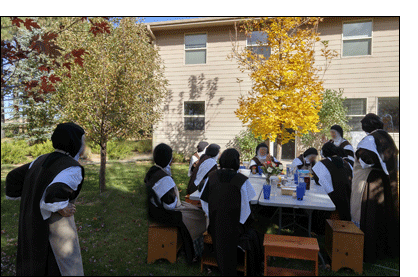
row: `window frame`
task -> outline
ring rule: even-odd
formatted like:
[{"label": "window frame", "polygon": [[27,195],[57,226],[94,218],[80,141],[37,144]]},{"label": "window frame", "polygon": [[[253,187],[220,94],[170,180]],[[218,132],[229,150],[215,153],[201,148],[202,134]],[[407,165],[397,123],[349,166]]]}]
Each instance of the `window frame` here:
[{"label": "window frame", "polygon": [[[194,66],[207,65],[208,63],[208,32],[187,32],[183,33],[183,40],[184,54],[183,65],[188,66]],[[205,34],[206,36],[206,47],[204,48],[198,48],[190,49],[186,49],[186,46],[185,39],[187,35],[197,35],[199,34]],[[197,50],[205,50],[206,55],[205,56],[205,63],[190,64],[186,64],[186,52],[189,51],[195,51]]]},{"label": "window frame", "polygon": [[[246,48],[248,51],[249,47],[259,47],[268,46],[268,43],[263,44],[249,45],[248,44],[248,38],[247,36],[245,40],[246,42],[245,50]],[[264,32],[262,31],[253,31],[256,32]],[[271,54],[271,46],[270,48],[270,56]],[[267,60],[269,57],[268,58],[264,57]]]},{"label": "window frame", "polygon": [[[346,97],[346,100],[351,99],[366,99],[366,103],[365,104],[366,108],[365,110],[365,114],[359,115],[354,115],[348,114],[348,110],[347,112],[347,116],[346,114],[348,121],[351,116],[351,118],[356,117],[364,117],[368,112],[368,101],[369,101],[368,97],[356,97],[350,98]],[[363,130],[350,130],[353,132],[360,132]],[[351,125],[350,127],[352,127]],[[348,125],[348,122],[347,123]]]},{"label": "window frame", "polygon": [[[182,116],[183,114],[182,120],[183,126],[183,130],[187,132],[205,132],[206,130],[206,121],[204,122],[204,126],[203,130],[187,130],[185,127],[185,123],[184,121],[186,117],[189,118],[197,118],[201,117],[205,118],[206,116],[206,100],[184,100],[183,103],[183,109]],[[185,115],[184,110],[185,112],[185,103],[187,102],[203,102],[204,108],[204,115]]]},{"label": "window frame", "polygon": [[[341,53],[340,57],[343,58],[352,58],[365,57],[369,57],[373,56],[373,43],[374,23],[373,18],[365,18],[367,19],[351,20],[344,20],[342,21],[341,30],[341,46],[340,53]],[[362,55],[346,56],[343,55],[344,41],[353,40],[357,40],[359,39],[370,39],[371,46],[370,49],[370,54],[366,55]],[[355,38],[344,38],[343,32],[344,24],[355,23],[361,23],[364,22],[371,22],[371,36],[367,38],[353,37]]]},{"label": "window frame", "polygon": [[[379,111],[379,98],[398,98],[399,106],[399,110],[400,108],[400,96],[383,96],[381,97],[376,97],[376,113],[380,118]],[[395,134],[399,134],[400,132],[400,130],[399,131],[393,132],[389,132],[387,133]],[[399,128],[400,129],[400,125]]]}]

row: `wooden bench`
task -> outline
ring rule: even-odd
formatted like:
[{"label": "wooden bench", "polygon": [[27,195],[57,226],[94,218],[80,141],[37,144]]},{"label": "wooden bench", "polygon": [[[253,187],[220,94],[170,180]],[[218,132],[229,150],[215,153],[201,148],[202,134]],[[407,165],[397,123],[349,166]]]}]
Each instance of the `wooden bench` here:
[{"label": "wooden bench", "polygon": [[[216,259],[215,253],[208,252],[207,245],[213,245],[212,239],[210,234],[207,231],[203,234],[204,238],[204,248],[203,254],[201,260],[201,272],[203,272],[203,269],[204,265],[216,266],[217,267],[218,265]],[[238,264],[237,269],[237,271],[243,272],[245,277],[246,275],[247,277],[247,251],[244,251],[244,263],[242,264]]]},{"label": "wooden bench", "polygon": [[198,200],[190,200],[190,196],[189,194],[185,196],[185,202],[195,205],[197,207],[201,208],[201,202]]},{"label": "wooden bench", "polygon": [[152,263],[159,259],[167,259],[171,263],[175,263],[177,259],[177,254],[182,245],[181,237],[177,227],[171,226],[162,225],[154,222],[150,222],[148,230],[148,252],[147,263]]},{"label": "wooden bench", "polygon": [[[318,260],[319,246],[316,238],[289,236],[279,235],[265,234],[263,246],[264,246],[264,276],[289,275],[313,275],[318,276]],[[294,259],[309,260],[314,262],[314,266],[313,271],[300,270],[267,266],[268,257],[280,257]]]},{"label": "wooden bench", "polygon": [[331,270],[336,271],[343,267],[350,268],[360,274],[363,272],[363,262],[364,240],[364,234],[353,222],[327,219],[326,221],[325,238],[325,246],[327,253],[331,259]]}]

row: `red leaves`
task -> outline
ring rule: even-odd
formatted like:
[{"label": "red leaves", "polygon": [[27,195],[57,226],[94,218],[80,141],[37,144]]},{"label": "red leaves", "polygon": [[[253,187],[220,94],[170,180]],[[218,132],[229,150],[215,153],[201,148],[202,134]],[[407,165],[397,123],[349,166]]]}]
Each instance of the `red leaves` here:
[{"label": "red leaves", "polygon": [[38,70],[48,72],[49,74],[50,70],[50,67],[43,65],[42,65],[38,67]]},{"label": "red leaves", "polygon": [[83,64],[84,60],[81,56],[85,54],[89,54],[84,50],[86,49],[76,49],[72,50],[71,54],[75,57],[74,63],[75,63],[83,67]]},{"label": "red leaves", "polygon": [[71,51],[72,55],[77,58],[78,57],[82,57],[80,56],[84,54],[85,53],[86,53],[85,49],[81,49],[81,48],[79,49],[75,49]]},{"label": "red leaves", "polygon": [[30,27],[38,28],[39,30],[40,26],[36,23],[38,22],[36,22],[30,18],[26,18],[24,24],[24,26],[30,31],[33,29]]},{"label": "red leaves", "polygon": [[30,18],[26,18],[25,20],[20,19],[22,18],[16,17],[11,17],[11,23],[19,28],[20,28],[21,24],[22,24],[30,31],[31,31],[33,26],[33,28],[37,28],[39,29],[40,27],[37,22]]},{"label": "red leaves", "polygon": [[92,22],[92,27],[90,28],[90,32],[92,32],[95,36],[99,33],[110,33],[110,28],[108,23],[106,22]]},{"label": "red leaves", "polygon": [[65,62],[67,63],[63,63],[63,67],[64,66],[69,70],[71,70],[71,63],[69,62]]},{"label": "red leaves", "polygon": [[62,49],[54,43],[54,39],[55,39],[57,35],[51,33],[47,33],[41,37],[41,40],[37,40],[39,39],[39,35],[34,36],[31,41],[32,41],[30,48],[37,51],[39,54],[42,53],[46,54],[50,57],[55,58],[61,55],[61,51]]},{"label": "red leaves", "polygon": [[61,82],[62,80],[58,77],[55,75],[53,74],[49,76],[49,79],[51,83]]},{"label": "red leaves", "polygon": [[38,85],[38,81],[32,80],[28,82],[24,82],[23,84],[25,85],[25,91],[29,91],[30,90]]},{"label": "red leaves", "polygon": [[25,22],[21,19],[17,17],[11,17],[11,21],[12,25],[14,25],[18,27],[20,27],[20,24]]},{"label": "red leaves", "polygon": [[[10,78],[5,78],[12,74],[11,70],[6,69],[12,66],[19,67],[19,61],[26,59],[33,59],[37,65],[37,69],[44,74],[52,72],[58,68],[63,67],[69,69],[63,76],[71,77],[70,73],[72,66],[76,64],[82,67],[84,62],[83,55],[88,54],[83,48],[75,49],[65,55],[65,62],[57,62],[56,58],[62,55],[63,50],[56,44],[56,40],[60,33],[80,21],[78,17],[74,22],[70,22],[67,26],[60,25],[59,28],[61,31],[54,32],[50,31],[40,35],[34,35],[30,38],[29,49],[23,49],[17,40],[11,41],[1,40],[1,49],[3,64],[6,68],[2,71],[1,80],[1,88],[5,87]],[[32,80],[22,83],[27,94],[26,97],[32,97],[36,101],[44,101],[42,95],[55,91],[54,85],[62,80],[54,74],[48,77],[44,76],[39,80]],[[82,22],[88,21],[91,26],[90,30],[95,36],[100,33],[111,33],[111,26],[108,22],[109,18],[81,17]],[[18,28],[26,28],[29,32],[42,27],[32,18],[11,17],[11,26],[15,26]],[[45,54],[47,58],[46,57],[40,54]],[[30,75],[26,77],[32,78]]]}]

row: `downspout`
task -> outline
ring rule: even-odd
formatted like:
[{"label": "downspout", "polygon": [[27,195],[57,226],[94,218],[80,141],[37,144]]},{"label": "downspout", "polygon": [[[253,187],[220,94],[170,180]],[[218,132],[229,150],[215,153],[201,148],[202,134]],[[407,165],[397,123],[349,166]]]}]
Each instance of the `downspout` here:
[{"label": "downspout", "polygon": [[152,41],[152,43],[155,47],[156,43],[156,38],[152,31],[150,27],[151,26],[147,24],[147,26],[146,24],[148,32],[151,37]]}]

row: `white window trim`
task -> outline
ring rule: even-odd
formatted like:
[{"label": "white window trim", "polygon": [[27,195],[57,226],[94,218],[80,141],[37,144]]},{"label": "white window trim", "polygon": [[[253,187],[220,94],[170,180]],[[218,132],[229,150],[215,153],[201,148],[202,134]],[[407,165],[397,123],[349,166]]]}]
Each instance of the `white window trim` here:
[{"label": "white window trim", "polygon": [[[202,130],[186,130],[184,125],[184,121],[185,117],[190,118],[198,118],[202,117],[205,118],[206,116],[206,100],[184,100],[183,103],[183,110],[182,114],[183,116],[182,120],[183,126],[183,130],[186,132],[206,132],[206,121],[204,124],[204,129]],[[203,102],[204,104],[205,109],[204,111],[204,115],[186,115],[184,114],[185,106],[185,102]]]},{"label": "white window trim", "polygon": [[[248,51],[249,47],[258,47],[269,46],[268,43],[258,43],[254,45],[248,45],[248,37],[245,38],[246,45],[245,49],[247,49]],[[271,46],[270,49],[270,56],[272,52]],[[262,32],[261,30],[260,32]]]},{"label": "white window trim", "polygon": [[[368,113],[368,109],[369,99],[368,97],[354,97],[352,98],[346,97],[346,99],[366,99],[366,109],[365,114],[359,115],[354,115],[346,114],[347,118],[352,117],[352,118],[355,117],[363,117]],[[362,131],[354,130],[349,131],[352,132],[360,132]]]},{"label": "white window trim", "polygon": [[[188,66],[196,66],[207,65],[208,63],[208,32],[186,32],[188,33],[184,33],[183,44],[184,50],[184,54],[183,65]],[[206,34],[206,47],[204,48],[200,48],[186,49],[185,41],[185,37],[188,35],[197,35],[199,34]],[[205,63],[193,64],[186,64],[186,51],[194,51],[197,50],[205,50],[206,52],[206,61]]]},{"label": "white window trim", "polygon": [[[341,46],[340,53],[341,53],[340,57],[343,58],[352,58],[365,57],[369,57],[373,56],[373,43],[374,23],[373,18],[365,18],[367,19],[351,20],[342,21],[341,30]],[[371,46],[370,53],[371,54],[367,55],[343,56],[343,45],[345,40],[356,40],[358,39],[370,39],[371,41]],[[370,37],[360,36],[356,36],[348,38],[344,38],[343,33],[343,28],[344,24],[349,23],[354,23],[369,22],[370,20],[372,25],[371,28],[371,35]]]},{"label": "white window trim", "polygon": [[[379,98],[399,98],[399,102],[400,101],[400,97],[398,96],[384,96],[382,97],[376,97],[376,113],[378,116],[379,106]],[[401,132],[387,132],[390,134],[398,134]]]}]

